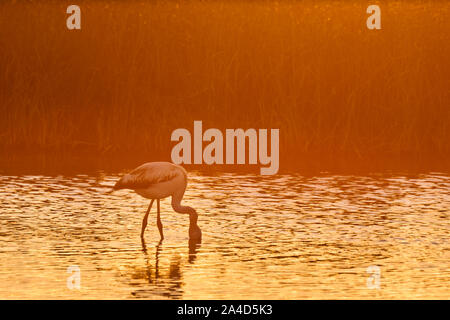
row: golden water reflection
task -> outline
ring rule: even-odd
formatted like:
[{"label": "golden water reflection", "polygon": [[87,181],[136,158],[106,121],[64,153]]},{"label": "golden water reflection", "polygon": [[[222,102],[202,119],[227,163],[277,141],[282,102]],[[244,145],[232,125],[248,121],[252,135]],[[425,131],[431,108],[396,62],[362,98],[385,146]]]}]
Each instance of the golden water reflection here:
[{"label": "golden water reflection", "polygon": [[[166,234],[165,240],[160,243],[156,225],[149,224],[145,242],[141,243],[139,235],[140,224],[148,202],[132,192],[124,191],[106,195],[104,186],[113,184],[119,175],[100,173],[93,175],[57,176],[0,176],[0,298],[63,299],[93,298],[150,299],[247,299],[372,298],[448,298],[450,293],[449,250],[450,176],[434,173],[413,176],[391,175],[344,176],[324,174],[314,176],[284,175],[273,177],[260,177],[255,175],[221,174],[214,177],[192,172],[185,198],[186,203],[196,208],[200,215],[199,224],[203,232],[203,243],[193,243],[188,240],[188,219],[172,211],[169,200],[162,201],[161,216]],[[367,268],[373,265],[380,266],[380,289],[367,289]],[[80,267],[81,289],[67,289],[68,266]]]}]

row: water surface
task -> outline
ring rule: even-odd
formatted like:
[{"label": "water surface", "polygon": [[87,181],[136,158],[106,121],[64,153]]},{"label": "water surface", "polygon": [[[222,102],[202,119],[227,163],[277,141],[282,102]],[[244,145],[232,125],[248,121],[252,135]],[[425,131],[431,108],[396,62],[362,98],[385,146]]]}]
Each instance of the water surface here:
[{"label": "water surface", "polygon": [[[161,244],[155,221],[155,206],[149,220],[144,244],[140,240],[140,225],[149,201],[125,189],[108,195],[105,185],[112,185],[119,175],[100,173],[90,175],[52,176],[40,175],[0,176],[0,298],[63,299],[93,298],[102,299],[274,299],[347,298],[450,298],[449,243],[450,176],[438,173],[409,176],[399,175],[369,175],[363,176],[320,174],[314,176],[284,175],[273,177],[223,173],[213,176],[191,172],[184,203],[196,208],[200,215],[199,224],[203,231],[203,242],[199,244],[188,242],[188,217],[173,212],[168,199],[161,202],[165,239]],[[81,289],[67,288],[69,266],[76,266],[80,269]],[[380,267],[379,289],[367,287],[369,266]]]}]

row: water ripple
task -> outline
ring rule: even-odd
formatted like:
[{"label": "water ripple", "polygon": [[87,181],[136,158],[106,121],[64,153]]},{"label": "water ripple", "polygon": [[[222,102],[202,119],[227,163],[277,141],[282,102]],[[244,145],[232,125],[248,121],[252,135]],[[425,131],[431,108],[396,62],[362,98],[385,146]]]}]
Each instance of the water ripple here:
[{"label": "water ripple", "polygon": [[[264,178],[255,175],[227,174],[208,176],[193,172],[183,201],[197,209],[200,214],[199,222],[204,234],[203,244],[188,243],[188,221],[185,216],[174,213],[168,200],[162,200],[162,217],[166,240],[158,244],[158,232],[151,216],[146,238],[148,243],[142,245],[139,238],[140,226],[148,201],[129,191],[122,191],[111,194],[105,193],[119,176],[114,174],[63,176],[0,176],[1,207],[0,230],[0,298],[145,298],[178,299],[214,298],[218,299],[255,298],[283,299],[322,298],[448,298],[450,292],[449,241],[450,176],[437,173],[407,177],[390,175],[356,176],[322,175],[311,177],[292,175]],[[381,290],[371,290],[366,287],[366,267],[377,264],[381,269]],[[66,285],[67,267],[73,265],[80,266],[82,285],[81,290],[69,290]]]}]

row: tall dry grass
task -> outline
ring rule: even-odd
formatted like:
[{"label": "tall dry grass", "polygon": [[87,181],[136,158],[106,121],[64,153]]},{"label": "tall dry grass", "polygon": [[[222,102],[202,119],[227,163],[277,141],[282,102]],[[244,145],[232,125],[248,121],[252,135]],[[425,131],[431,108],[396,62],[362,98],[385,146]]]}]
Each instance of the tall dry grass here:
[{"label": "tall dry grass", "polygon": [[1,1],[0,6],[0,148],[3,152],[81,152],[114,156],[155,155],[168,158],[171,150],[170,133],[177,128],[192,128],[193,120],[203,120],[204,127],[229,128],[280,128],[281,163],[296,162],[303,157],[343,157],[366,160],[376,157],[398,157],[406,159],[417,155],[446,158],[450,153],[450,19],[450,4],[446,1],[381,1],[382,31],[369,31],[365,25],[368,1],[76,1],[82,8],[82,31],[70,31],[65,28],[66,8],[72,1]]}]

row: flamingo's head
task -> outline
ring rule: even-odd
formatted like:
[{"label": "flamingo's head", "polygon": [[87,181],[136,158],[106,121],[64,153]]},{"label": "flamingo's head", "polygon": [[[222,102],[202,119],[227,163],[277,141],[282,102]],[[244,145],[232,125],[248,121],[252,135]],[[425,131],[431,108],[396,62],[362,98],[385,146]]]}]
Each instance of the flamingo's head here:
[{"label": "flamingo's head", "polygon": [[189,238],[195,240],[201,240],[202,236],[202,232],[197,223],[198,217],[198,215],[194,208],[191,210],[194,211],[190,213],[190,219],[189,234]]}]

